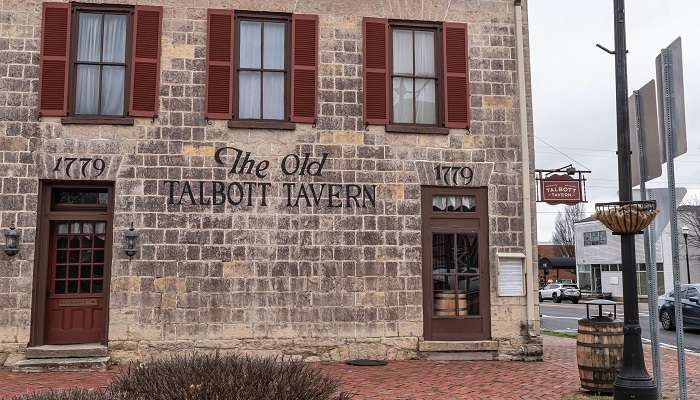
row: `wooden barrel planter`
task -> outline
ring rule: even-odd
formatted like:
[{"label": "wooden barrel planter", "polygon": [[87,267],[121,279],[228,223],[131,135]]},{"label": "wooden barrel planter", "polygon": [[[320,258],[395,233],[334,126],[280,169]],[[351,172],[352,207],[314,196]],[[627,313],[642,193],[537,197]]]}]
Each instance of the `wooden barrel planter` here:
[{"label": "wooden barrel planter", "polygon": [[584,390],[605,393],[612,393],[615,379],[619,370],[622,366],[623,356],[624,335],[622,322],[594,318],[592,319],[581,319],[578,323],[577,348],[577,356],[581,385]]},{"label": "wooden barrel planter", "polygon": [[442,292],[434,292],[434,316],[467,316],[467,302],[466,293]]}]

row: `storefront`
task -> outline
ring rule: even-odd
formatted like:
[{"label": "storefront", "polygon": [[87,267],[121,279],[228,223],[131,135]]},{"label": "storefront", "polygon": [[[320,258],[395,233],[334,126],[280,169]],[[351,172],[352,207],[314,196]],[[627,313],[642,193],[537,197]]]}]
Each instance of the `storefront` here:
[{"label": "storefront", "polygon": [[431,5],[422,11],[384,10],[379,18],[373,3],[280,2],[261,11],[243,3],[231,9],[191,8],[170,1],[158,6],[44,3],[40,10],[19,4],[7,12],[23,16],[31,29],[7,30],[11,43],[26,43],[13,53],[9,71],[16,90],[6,96],[19,103],[1,124],[0,219],[5,227],[16,226],[20,241],[16,254],[0,254],[0,352],[11,353],[10,361],[37,354],[48,345],[95,345],[114,359],[137,358],[164,352],[219,349],[313,360],[376,358],[542,359],[536,306],[537,267],[534,261],[531,170],[532,136],[520,130],[528,125],[527,33],[511,3]]}]

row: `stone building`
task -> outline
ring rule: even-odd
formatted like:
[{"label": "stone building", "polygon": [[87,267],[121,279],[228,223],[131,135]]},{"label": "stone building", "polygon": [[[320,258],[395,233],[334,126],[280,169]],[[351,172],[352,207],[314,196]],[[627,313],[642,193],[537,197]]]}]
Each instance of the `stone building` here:
[{"label": "stone building", "polygon": [[[247,0],[178,1],[57,3],[4,0],[0,16],[0,116],[0,223],[8,244],[0,256],[0,352],[10,355],[7,362],[51,356],[107,355],[120,360],[165,352],[219,349],[313,360],[380,358],[541,359],[538,314],[534,295],[537,285],[532,179],[533,160],[526,2],[507,0],[399,1]],[[20,242],[14,255],[10,232],[16,232]]]}]

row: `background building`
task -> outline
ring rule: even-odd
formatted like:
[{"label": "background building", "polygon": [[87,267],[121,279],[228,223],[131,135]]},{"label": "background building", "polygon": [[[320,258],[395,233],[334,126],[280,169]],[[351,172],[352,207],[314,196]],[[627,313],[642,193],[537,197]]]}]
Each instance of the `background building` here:
[{"label": "background building", "polygon": [[540,285],[546,284],[551,281],[562,280],[569,280],[576,282],[577,278],[576,273],[576,257],[562,257],[558,255],[557,245],[551,244],[538,244],[538,274]]}]

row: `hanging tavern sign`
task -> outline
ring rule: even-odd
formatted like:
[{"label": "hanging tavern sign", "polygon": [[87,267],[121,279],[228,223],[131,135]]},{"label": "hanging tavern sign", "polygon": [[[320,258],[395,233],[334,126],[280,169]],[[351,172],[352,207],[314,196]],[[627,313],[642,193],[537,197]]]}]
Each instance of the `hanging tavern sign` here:
[{"label": "hanging tavern sign", "polygon": [[537,192],[537,201],[546,203],[552,205],[562,204],[571,205],[583,202],[586,202],[585,189],[585,173],[590,173],[590,171],[577,171],[570,165],[554,170],[536,170]]}]

